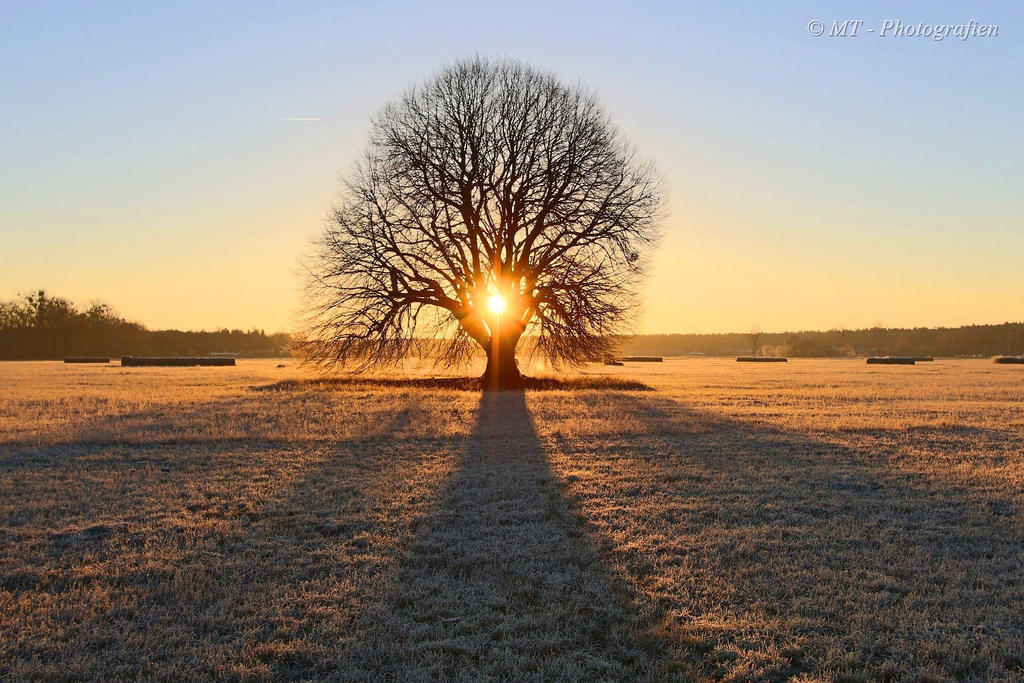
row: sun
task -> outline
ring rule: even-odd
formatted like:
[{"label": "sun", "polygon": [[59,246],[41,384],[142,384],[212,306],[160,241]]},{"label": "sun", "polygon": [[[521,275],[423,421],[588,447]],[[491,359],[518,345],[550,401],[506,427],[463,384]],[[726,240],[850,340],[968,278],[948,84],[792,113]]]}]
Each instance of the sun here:
[{"label": "sun", "polygon": [[490,311],[496,315],[501,315],[505,308],[505,299],[496,293],[488,298],[487,305]]}]

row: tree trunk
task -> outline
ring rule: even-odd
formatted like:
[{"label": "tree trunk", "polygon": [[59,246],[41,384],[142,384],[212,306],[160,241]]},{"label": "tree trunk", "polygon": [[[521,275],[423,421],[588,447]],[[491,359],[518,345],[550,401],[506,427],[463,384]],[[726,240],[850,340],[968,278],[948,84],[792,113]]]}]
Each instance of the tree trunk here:
[{"label": "tree trunk", "polygon": [[485,390],[500,389],[513,389],[523,387],[523,378],[519,371],[515,356],[515,351],[520,335],[516,334],[505,333],[493,338],[487,350],[487,367],[481,378]]}]

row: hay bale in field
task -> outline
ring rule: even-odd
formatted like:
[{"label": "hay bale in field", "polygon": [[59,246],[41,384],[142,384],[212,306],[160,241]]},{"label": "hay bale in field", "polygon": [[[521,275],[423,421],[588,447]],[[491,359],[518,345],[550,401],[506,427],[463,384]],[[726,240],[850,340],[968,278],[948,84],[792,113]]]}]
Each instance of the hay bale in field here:
[{"label": "hay bale in field", "polygon": [[867,360],[867,364],[881,364],[904,365],[915,365],[915,359],[912,357],[869,357]]},{"label": "hay bale in field", "polygon": [[609,366],[623,366],[623,362],[613,359],[609,359],[604,361],[604,365]]},{"label": "hay bale in field", "polygon": [[165,366],[176,367],[199,366],[236,366],[235,358],[211,357],[136,357],[126,356],[121,359],[121,366]]},{"label": "hay bale in field", "polygon": [[110,361],[109,357],[77,356],[64,357],[64,363],[109,363]]},{"label": "hay bale in field", "polygon": [[995,363],[1004,364],[1024,364],[1024,356],[1003,356],[1001,357],[996,357],[994,360]]},{"label": "hay bale in field", "polygon": [[663,362],[663,358],[656,356],[626,356],[621,358],[621,361],[626,362]]},{"label": "hay bale in field", "polygon": [[741,357],[737,357],[737,362],[788,362],[788,358],[778,357],[751,357],[743,356]]}]

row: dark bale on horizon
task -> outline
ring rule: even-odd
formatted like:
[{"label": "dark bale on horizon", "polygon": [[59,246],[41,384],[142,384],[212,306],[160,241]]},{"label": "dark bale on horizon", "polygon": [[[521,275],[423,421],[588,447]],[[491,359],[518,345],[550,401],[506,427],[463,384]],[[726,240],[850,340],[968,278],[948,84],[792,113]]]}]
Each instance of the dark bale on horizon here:
[{"label": "dark bale on horizon", "polygon": [[170,366],[177,367],[200,366],[236,366],[235,358],[215,357],[136,357],[126,356],[121,359],[121,366]]}]

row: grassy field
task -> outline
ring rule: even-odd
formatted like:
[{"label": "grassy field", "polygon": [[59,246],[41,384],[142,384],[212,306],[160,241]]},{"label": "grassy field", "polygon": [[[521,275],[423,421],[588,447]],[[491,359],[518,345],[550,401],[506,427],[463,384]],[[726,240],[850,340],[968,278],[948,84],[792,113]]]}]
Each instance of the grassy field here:
[{"label": "grassy field", "polygon": [[[1024,679],[1024,369],[981,361],[938,361],[913,367],[866,366],[862,359],[749,365],[709,358],[616,368],[590,367],[576,389],[482,394],[434,386],[309,381],[293,361],[242,361],[234,368],[131,368],[0,362],[0,678],[458,678],[662,678],[739,680]],[[651,390],[601,381],[596,375],[638,380]]]}]

